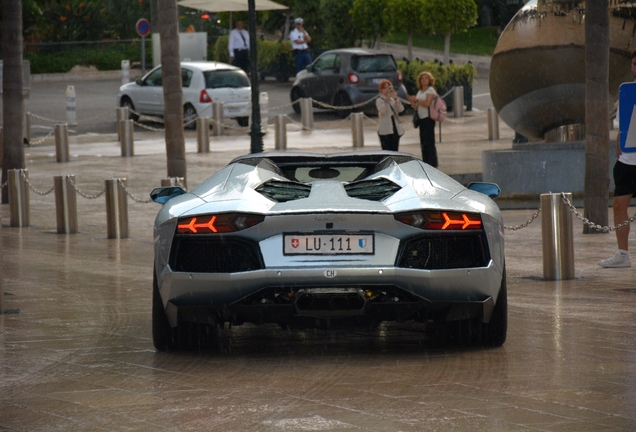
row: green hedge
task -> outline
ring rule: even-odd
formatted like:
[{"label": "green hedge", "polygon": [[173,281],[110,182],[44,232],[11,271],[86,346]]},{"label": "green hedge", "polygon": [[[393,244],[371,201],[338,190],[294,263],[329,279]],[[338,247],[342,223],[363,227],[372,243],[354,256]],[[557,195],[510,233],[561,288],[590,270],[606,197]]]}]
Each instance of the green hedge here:
[{"label": "green hedge", "polygon": [[424,71],[430,72],[435,79],[435,88],[439,94],[443,94],[450,90],[454,85],[467,85],[472,87],[472,83],[476,73],[476,68],[471,64],[466,64],[462,65],[456,64],[442,65],[438,62],[432,61],[423,62],[419,61],[415,61],[409,62],[402,60],[397,62],[399,70],[402,72],[405,84],[410,93],[417,92],[417,78],[420,73]]},{"label": "green hedge", "polygon": [[[271,71],[279,67],[281,55],[288,64],[293,65],[294,60],[291,50],[291,43],[288,39],[282,42],[278,41],[262,40],[257,40],[258,60],[258,70],[266,72]],[[214,59],[220,62],[229,63],[229,53],[228,49],[229,37],[225,35],[218,38],[214,50]]]},{"label": "green hedge", "polygon": [[[32,51],[25,51],[24,55],[24,59],[30,61],[31,71],[32,74],[54,73],[62,73],[69,72],[75,65],[88,66],[94,66],[99,70],[104,71],[121,69],[121,60],[130,60],[131,64],[135,62],[141,62],[141,48],[140,44],[117,44],[111,46],[95,48],[73,47],[69,47],[62,50],[57,47],[45,46],[41,48],[36,52]],[[146,53],[146,64],[152,64],[151,56],[152,56],[151,50],[147,46]]]}]

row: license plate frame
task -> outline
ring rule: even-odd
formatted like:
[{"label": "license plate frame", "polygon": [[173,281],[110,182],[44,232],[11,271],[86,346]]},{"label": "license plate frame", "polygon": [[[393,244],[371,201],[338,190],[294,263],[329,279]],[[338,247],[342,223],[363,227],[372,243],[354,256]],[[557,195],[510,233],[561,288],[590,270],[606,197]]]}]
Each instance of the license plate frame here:
[{"label": "license plate frame", "polygon": [[288,256],[323,256],[346,255],[375,255],[375,233],[366,231],[364,232],[345,232],[283,233],[283,255]]}]

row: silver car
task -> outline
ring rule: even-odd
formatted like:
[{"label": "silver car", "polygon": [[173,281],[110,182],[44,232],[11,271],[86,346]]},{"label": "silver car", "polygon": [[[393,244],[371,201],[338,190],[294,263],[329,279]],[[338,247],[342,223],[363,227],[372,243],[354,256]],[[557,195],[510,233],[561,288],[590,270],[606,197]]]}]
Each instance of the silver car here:
[{"label": "silver car", "polygon": [[[406,100],[406,90],[402,82],[403,78],[391,53],[376,50],[357,48],[348,48],[327,51],[322,54],[310,65],[304,70],[297,74],[290,93],[290,97],[295,111],[300,113],[300,104],[298,100],[302,98],[313,98],[315,107],[346,107],[363,104],[355,110],[371,112],[375,112],[375,103],[365,103],[378,95],[378,84],[385,79],[389,80],[397,90],[400,97]],[[337,113],[341,118],[345,118],[351,113],[352,109],[342,108],[335,108]]]},{"label": "silver car", "polygon": [[[181,67],[184,113],[184,120],[186,127],[195,128],[197,117],[210,117],[212,113],[212,102],[223,102],[224,117],[236,119],[240,126],[248,126],[251,109],[251,86],[247,75],[239,68],[228,64],[217,62],[182,62]],[[164,116],[164,100],[162,82],[162,69],[160,64],[136,81],[121,86],[117,98],[117,104],[121,107],[128,107],[131,111],[131,118],[136,120],[139,114],[154,116]]]},{"label": "silver car", "polygon": [[154,346],[159,350],[187,348],[214,341],[219,327],[247,323],[276,323],[285,328],[326,328],[374,326],[384,321],[414,321],[428,324],[452,338],[461,335],[462,341],[500,347],[505,341],[507,329],[507,303],[502,216],[490,196],[498,196],[499,188],[495,184],[477,183],[467,188],[412,155],[385,151],[325,154],[267,152],[240,157],[187,193],[177,187],[157,188],[150,194],[155,202],[164,203],[156,218],[154,230],[155,249],[152,323]]}]

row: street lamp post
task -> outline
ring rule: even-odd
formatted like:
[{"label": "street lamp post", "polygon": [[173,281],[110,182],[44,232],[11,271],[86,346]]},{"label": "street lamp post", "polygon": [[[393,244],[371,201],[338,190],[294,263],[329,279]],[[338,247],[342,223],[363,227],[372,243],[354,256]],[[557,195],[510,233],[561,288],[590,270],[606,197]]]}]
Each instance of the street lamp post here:
[{"label": "street lamp post", "polygon": [[250,48],[249,52],[250,58],[250,73],[252,97],[252,121],[250,133],[251,139],[251,153],[258,153],[263,152],[263,133],[261,129],[261,120],[259,100],[259,84],[257,65],[257,51],[256,28],[256,21],[255,0],[248,0],[248,16],[249,28]]}]

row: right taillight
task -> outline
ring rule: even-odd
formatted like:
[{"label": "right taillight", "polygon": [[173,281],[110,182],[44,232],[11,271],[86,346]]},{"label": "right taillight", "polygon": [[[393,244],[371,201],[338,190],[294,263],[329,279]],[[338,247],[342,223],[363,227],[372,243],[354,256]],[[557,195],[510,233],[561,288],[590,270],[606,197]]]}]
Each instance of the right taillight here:
[{"label": "right taillight", "polygon": [[202,90],[200,94],[200,98],[199,102],[202,103],[211,103],[212,101],[212,100],[205,89],[203,90]]},{"label": "right taillight", "polygon": [[414,227],[429,230],[464,230],[481,229],[482,225],[481,216],[478,214],[449,211],[421,211],[417,212],[402,213],[394,216],[398,221]]}]

